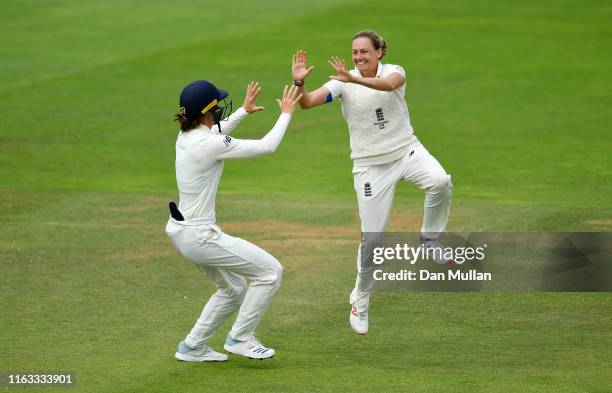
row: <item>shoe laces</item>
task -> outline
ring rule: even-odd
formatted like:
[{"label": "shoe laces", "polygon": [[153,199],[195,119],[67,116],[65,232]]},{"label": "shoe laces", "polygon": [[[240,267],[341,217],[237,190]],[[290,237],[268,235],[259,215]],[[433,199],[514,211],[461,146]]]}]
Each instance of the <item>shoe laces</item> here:
[{"label": "shoe laces", "polygon": [[361,319],[366,318],[367,318],[368,314],[368,311],[357,312],[357,309],[354,305],[353,307],[353,311],[354,311],[353,315],[357,315],[356,316]]},{"label": "shoe laces", "polygon": [[257,347],[257,346],[261,347],[265,347],[261,342],[261,341],[254,336],[253,336],[250,341],[250,343],[253,347]]}]

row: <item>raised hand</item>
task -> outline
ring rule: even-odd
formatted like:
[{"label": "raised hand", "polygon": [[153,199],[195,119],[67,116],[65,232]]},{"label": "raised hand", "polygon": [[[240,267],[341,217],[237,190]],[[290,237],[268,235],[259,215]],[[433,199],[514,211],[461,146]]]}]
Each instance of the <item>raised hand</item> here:
[{"label": "raised hand", "polygon": [[354,76],[347,70],[345,61],[335,56],[332,56],[328,63],[336,70],[337,74],[329,77],[331,79],[338,80],[342,82],[353,82]]},{"label": "raised hand", "polygon": [[248,84],[243,105],[243,108],[249,113],[260,111],[265,108],[261,106],[257,106],[255,102],[257,97],[259,94],[261,89],[258,83],[253,81]]},{"label": "raised hand", "polygon": [[315,66],[307,67],[307,53],[303,50],[298,50],[292,57],[292,76],[293,80],[298,80],[303,81],[310,73],[314,68]]},{"label": "raised hand", "polygon": [[283,91],[282,100],[277,99],[281,112],[282,113],[293,114],[296,108],[296,106],[303,94],[298,94],[298,86],[292,85],[289,89],[286,84]]}]

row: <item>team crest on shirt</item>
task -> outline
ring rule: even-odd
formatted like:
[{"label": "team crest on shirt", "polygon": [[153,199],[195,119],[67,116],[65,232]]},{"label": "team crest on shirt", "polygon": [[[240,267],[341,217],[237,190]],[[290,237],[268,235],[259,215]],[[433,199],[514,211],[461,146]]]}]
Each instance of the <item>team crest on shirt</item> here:
[{"label": "team crest on shirt", "polygon": [[388,120],[385,120],[383,109],[380,107],[375,109],[376,122],[372,123],[378,126],[380,130],[385,128],[385,124],[388,123]]},{"label": "team crest on shirt", "polygon": [[228,135],[229,136],[225,136],[224,141],[224,145],[225,143],[226,147],[230,147],[229,146],[232,140],[232,138]]}]

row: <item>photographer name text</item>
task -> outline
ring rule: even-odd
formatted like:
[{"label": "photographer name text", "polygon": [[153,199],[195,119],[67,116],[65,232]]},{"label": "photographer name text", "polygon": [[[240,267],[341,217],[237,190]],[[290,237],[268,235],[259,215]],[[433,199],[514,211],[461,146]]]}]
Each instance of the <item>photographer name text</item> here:
[{"label": "photographer name text", "polygon": [[449,270],[445,272],[432,272],[425,269],[421,269],[419,270],[401,270],[397,272],[384,272],[381,270],[374,270],[373,275],[374,279],[378,281],[492,281],[492,274],[487,272],[480,272],[476,270],[461,271],[459,270]]}]

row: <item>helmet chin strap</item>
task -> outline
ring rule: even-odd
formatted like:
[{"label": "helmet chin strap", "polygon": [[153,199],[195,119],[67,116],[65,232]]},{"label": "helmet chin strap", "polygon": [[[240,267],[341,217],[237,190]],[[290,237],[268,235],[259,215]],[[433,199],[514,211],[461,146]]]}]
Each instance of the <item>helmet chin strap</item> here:
[{"label": "helmet chin strap", "polygon": [[213,112],[211,111],[206,113],[211,116],[212,124],[217,125],[219,132],[220,134],[221,132],[221,124],[220,124],[222,116],[218,115],[217,116],[217,112]]},{"label": "helmet chin strap", "polygon": [[220,123],[226,113],[229,115],[230,112],[231,114],[231,100],[230,100],[228,105],[226,99],[223,101],[227,104],[223,107],[216,106],[211,112],[210,112],[213,117],[213,123],[217,125],[219,132],[220,134],[221,132],[221,125]]},{"label": "helmet chin strap", "polygon": [[[216,109],[218,110],[214,113],[213,114],[213,120],[217,126],[218,128],[219,133],[221,133],[221,127],[220,123],[222,116],[222,112],[221,109]],[[218,112],[220,112],[221,110],[221,113]]]}]

